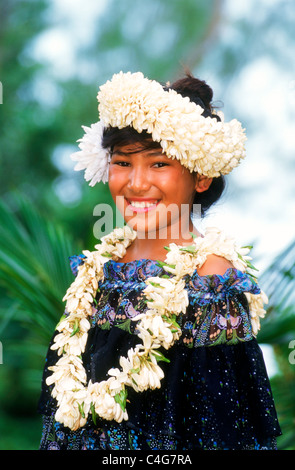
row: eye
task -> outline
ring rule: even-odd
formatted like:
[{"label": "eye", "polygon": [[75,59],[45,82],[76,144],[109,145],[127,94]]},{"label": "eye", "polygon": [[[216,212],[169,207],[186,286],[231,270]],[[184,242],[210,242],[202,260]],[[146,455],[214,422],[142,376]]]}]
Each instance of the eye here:
[{"label": "eye", "polygon": [[126,167],[130,165],[130,162],[126,160],[122,159],[118,157],[112,157],[111,162],[111,164],[123,167]]},{"label": "eye", "polygon": [[167,164],[169,163],[163,162],[155,162],[153,166],[157,168],[161,168],[169,165]]},{"label": "eye", "polygon": [[114,164],[120,166],[125,167],[130,166],[130,163],[126,161],[118,161],[114,162]]}]

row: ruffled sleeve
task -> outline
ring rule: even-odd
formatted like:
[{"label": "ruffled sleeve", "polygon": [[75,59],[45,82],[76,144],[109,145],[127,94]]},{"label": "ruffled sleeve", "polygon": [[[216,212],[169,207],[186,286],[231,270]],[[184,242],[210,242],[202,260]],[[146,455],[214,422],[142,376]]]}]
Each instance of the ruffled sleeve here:
[{"label": "ruffled sleeve", "polygon": [[83,264],[86,257],[82,254],[78,255],[74,255],[69,257],[70,266],[71,270],[75,277],[76,276],[77,276],[78,271],[78,267],[82,264]]},{"label": "ruffled sleeve", "polygon": [[245,294],[250,293],[256,295],[260,294],[260,289],[256,282],[247,274],[235,269],[228,269],[224,275],[214,275],[200,276],[195,272],[192,277],[187,280],[189,299],[189,306],[186,313],[182,318],[182,327],[183,331],[182,340],[186,346],[192,347],[207,346],[225,343],[234,344],[240,341],[247,341],[253,338],[253,334],[248,302]]}]

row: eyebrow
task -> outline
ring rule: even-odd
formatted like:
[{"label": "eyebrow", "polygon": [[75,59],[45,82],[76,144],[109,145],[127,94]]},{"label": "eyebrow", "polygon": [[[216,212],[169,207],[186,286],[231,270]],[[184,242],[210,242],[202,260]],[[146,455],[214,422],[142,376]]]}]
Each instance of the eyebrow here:
[{"label": "eyebrow", "polygon": [[[119,149],[117,150],[112,151],[111,155],[127,156],[125,157],[127,157],[140,152],[140,150],[136,150],[129,152],[125,152]],[[161,149],[152,149],[148,151],[147,152],[144,156],[146,157],[153,156],[163,156],[164,154],[161,150]]]}]

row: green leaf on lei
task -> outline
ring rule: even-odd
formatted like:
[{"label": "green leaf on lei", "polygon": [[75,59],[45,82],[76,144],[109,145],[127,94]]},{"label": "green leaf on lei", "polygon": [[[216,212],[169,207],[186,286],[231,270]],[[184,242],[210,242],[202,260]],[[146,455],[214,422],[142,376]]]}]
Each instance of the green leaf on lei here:
[{"label": "green leaf on lei", "polygon": [[187,245],[189,246],[182,247],[181,246],[180,251],[182,251],[190,253],[195,253],[196,249],[196,246],[192,245]]},{"label": "green leaf on lei", "polygon": [[64,319],[68,317],[64,314],[63,314],[60,319],[57,325],[56,324],[56,329]]},{"label": "green leaf on lei", "polygon": [[97,414],[95,410],[95,408],[92,402],[91,401],[90,407],[92,415],[92,419],[95,426],[96,424],[96,422]]},{"label": "green leaf on lei", "polygon": [[170,363],[170,360],[163,355],[160,351],[153,351],[153,353],[152,353],[155,357],[157,361],[158,362],[162,361],[165,362]]},{"label": "green leaf on lei", "polygon": [[75,335],[80,329],[79,326],[79,322],[77,318],[75,321],[75,322],[73,331],[70,336],[71,337]]},{"label": "green leaf on lei", "polygon": [[128,392],[125,388],[124,390],[122,390],[114,396],[115,401],[120,405],[123,411],[127,410],[126,409],[126,405]]},{"label": "green leaf on lei", "polygon": [[79,411],[82,417],[85,418],[84,407],[84,401],[82,404],[78,403],[78,405]]}]

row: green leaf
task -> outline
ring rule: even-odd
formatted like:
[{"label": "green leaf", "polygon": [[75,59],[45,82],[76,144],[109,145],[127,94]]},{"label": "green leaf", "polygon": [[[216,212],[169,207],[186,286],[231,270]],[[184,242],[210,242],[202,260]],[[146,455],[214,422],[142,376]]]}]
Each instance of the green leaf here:
[{"label": "green leaf", "polygon": [[78,403],[78,405],[79,411],[82,417],[85,418],[84,405],[84,401],[82,404]]},{"label": "green leaf", "polygon": [[95,410],[95,408],[93,402],[91,402],[90,407],[91,412],[92,416],[92,419],[95,426],[97,423],[97,414]]},{"label": "green leaf", "polygon": [[161,284],[151,281],[149,281],[149,284],[155,287],[159,287],[164,288]]},{"label": "green leaf", "polygon": [[73,331],[70,336],[71,337],[72,337],[79,332],[80,328],[79,327],[79,322],[77,318],[75,321],[75,322]]},{"label": "green leaf", "polygon": [[190,245],[180,248],[180,251],[183,251],[191,253],[195,253],[196,251],[196,246],[192,245]]},{"label": "green leaf", "polygon": [[170,363],[170,360],[163,355],[160,351],[153,351],[153,353],[152,353],[155,357],[157,361],[157,362],[161,362],[161,361],[165,362]]},{"label": "green leaf", "polygon": [[166,266],[171,268],[174,269],[175,269],[175,265],[169,264],[165,262],[158,260],[157,261],[157,265],[160,267],[166,267]]},{"label": "green leaf", "polygon": [[60,319],[58,323],[57,324],[56,329],[64,319],[67,318],[67,317],[68,316],[63,314]]},{"label": "green leaf", "polygon": [[259,269],[258,269],[250,262],[248,261],[250,260],[246,260],[247,266],[251,269],[257,271],[259,271]]},{"label": "green leaf", "polygon": [[126,409],[126,405],[128,393],[126,389],[122,390],[117,394],[114,397],[115,401],[120,405],[123,411],[127,410]]}]

